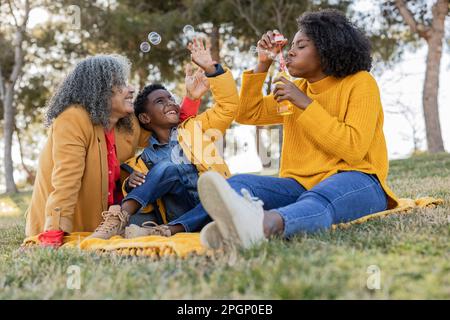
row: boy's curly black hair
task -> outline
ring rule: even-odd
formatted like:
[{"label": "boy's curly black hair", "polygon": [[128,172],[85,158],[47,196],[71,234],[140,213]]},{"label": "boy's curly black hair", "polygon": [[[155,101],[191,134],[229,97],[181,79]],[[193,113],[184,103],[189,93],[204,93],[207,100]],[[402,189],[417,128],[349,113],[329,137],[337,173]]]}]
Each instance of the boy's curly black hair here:
[{"label": "boy's curly black hair", "polygon": [[163,85],[159,84],[152,84],[144,87],[144,89],[140,91],[136,98],[134,102],[134,112],[137,118],[141,113],[145,113],[145,108],[147,101],[148,95],[152,93],[153,91],[161,89],[167,91],[167,90]]},{"label": "boy's curly black hair", "polygon": [[372,68],[371,45],[369,39],[352,23],[340,11],[332,9],[327,9],[316,12],[307,12],[301,15],[297,20],[299,31],[303,32],[314,44],[318,51],[320,58],[322,69],[325,74],[337,77],[344,77],[363,70],[368,71]]}]

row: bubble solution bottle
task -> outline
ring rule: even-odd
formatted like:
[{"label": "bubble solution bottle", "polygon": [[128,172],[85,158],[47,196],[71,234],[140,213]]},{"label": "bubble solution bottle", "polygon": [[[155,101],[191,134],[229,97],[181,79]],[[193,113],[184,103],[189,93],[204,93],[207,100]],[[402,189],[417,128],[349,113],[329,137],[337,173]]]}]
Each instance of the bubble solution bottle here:
[{"label": "bubble solution bottle", "polygon": [[[280,33],[275,33],[274,38],[275,42],[279,47],[279,61],[280,65],[278,73],[276,74],[276,78],[284,77],[291,82],[292,79],[287,70],[285,63],[284,57],[282,51],[282,45],[285,40],[284,36]],[[288,100],[284,100],[277,103],[277,113],[280,115],[289,115],[294,113],[294,106]],[[274,84],[280,84],[283,82],[279,81]]]}]

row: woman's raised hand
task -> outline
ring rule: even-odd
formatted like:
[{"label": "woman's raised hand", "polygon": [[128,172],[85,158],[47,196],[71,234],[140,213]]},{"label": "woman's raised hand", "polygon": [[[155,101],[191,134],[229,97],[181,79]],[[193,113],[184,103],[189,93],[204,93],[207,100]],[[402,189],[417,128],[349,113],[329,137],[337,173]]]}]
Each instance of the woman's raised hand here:
[{"label": "woman's raised hand", "polygon": [[209,90],[210,86],[209,82],[203,70],[199,68],[194,72],[193,67],[192,69],[192,64],[188,63],[185,68],[185,80],[186,94],[190,99],[195,100],[199,99]]},{"label": "woman's raised hand", "polygon": [[287,43],[287,39],[277,43],[275,40],[275,35],[280,32],[276,30],[271,31],[267,31],[261,38],[257,43],[258,59],[258,65],[254,72],[266,72],[269,68],[273,61],[276,56]]},{"label": "woman's raised hand", "polygon": [[204,39],[199,37],[194,37],[192,42],[188,44],[188,49],[191,53],[191,57],[192,61],[205,71],[207,73],[211,74],[215,73],[216,69],[215,65],[217,62],[213,60],[211,54],[210,50],[211,46],[209,38]]}]

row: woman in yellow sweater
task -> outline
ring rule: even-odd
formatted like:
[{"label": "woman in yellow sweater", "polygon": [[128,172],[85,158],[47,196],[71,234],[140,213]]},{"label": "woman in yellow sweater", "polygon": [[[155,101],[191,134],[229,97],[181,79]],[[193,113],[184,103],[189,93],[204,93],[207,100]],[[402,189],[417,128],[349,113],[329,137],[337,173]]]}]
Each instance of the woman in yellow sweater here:
[{"label": "woman in yellow sweater", "polygon": [[[351,221],[366,215],[397,206],[397,199],[386,183],[388,172],[387,150],[383,130],[383,112],[377,83],[368,71],[371,67],[370,41],[338,11],[325,10],[304,14],[297,20],[299,29],[292,42],[286,62],[290,75],[298,79],[293,82],[281,78],[282,83],[276,85],[273,94],[263,97],[262,89],[268,70],[272,63],[269,52],[276,55],[280,49],[276,44],[273,32],[267,32],[258,43],[259,51],[258,64],[255,69],[244,73],[240,95],[240,109],[236,120],[242,124],[261,125],[283,124],[283,144],[279,178],[248,175],[237,175],[227,181],[215,173],[207,173],[199,179],[198,186],[202,207],[214,221],[202,229],[201,238],[203,243],[212,248],[227,244],[247,247],[275,235],[280,235],[288,238],[296,234],[330,228],[332,224]],[[294,113],[284,116],[277,113],[277,102],[287,100],[294,105]]]}]

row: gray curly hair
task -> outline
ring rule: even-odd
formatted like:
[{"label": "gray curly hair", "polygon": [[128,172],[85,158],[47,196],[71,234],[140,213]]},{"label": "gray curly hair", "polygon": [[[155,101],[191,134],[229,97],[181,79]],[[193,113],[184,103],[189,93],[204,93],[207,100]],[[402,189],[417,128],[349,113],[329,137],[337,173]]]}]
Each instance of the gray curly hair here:
[{"label": "gray curly hair", "polygon": [[[45,122],[46,126],[50,126],[55,118],[71,105],[76,104],[82,105],[88,112],[92,122],[96,125],[101,125],[106,128],[109,124],[109,119],[111,111],[111,98],[113,94],[112,88],[116,86],[121,87],[126,85],[130,72],[131,63],[126,57],[119,55],[95,55],[80,61],[61,83],[55,93],[48,102]],[[130,116],[119,120],[117,124],[117,128],[122,128],[128,131],[132,131],[132,122]]]}]

